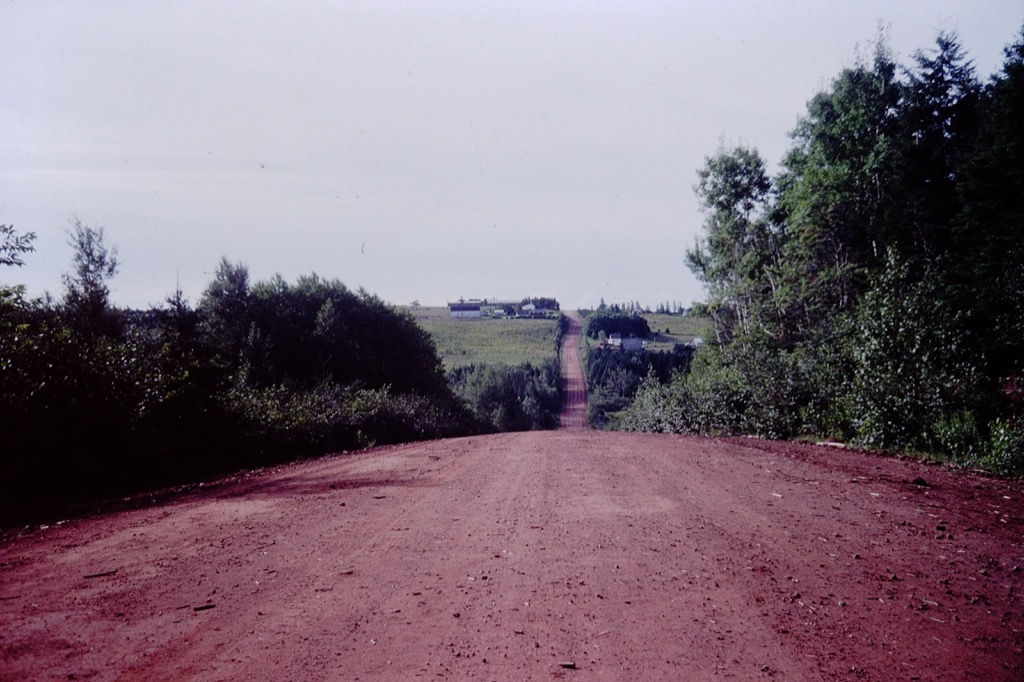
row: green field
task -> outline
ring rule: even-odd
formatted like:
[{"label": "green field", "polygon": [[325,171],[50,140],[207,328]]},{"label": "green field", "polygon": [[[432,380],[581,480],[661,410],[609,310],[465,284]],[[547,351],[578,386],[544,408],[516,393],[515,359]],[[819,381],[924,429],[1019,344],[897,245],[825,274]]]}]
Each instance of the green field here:
[{"label": "green field", "polygon": [[472,364],[493,364],[520,365],[528,362],[538,366],[555,358],[556,319],[452,319],[448,308],[432,307],[405,308],[419,325],[431,335],[447,370]]},{"label": "green field", "polygon": [[655,338],[646,345],[647,350],[671,350],[675,344],[684,344],[690,342],[696,337],[700,337],[707,341],[713,336],[712,322],[708,318],[677,315],[657,314],[643,314],[642,317],[646,319]]}]

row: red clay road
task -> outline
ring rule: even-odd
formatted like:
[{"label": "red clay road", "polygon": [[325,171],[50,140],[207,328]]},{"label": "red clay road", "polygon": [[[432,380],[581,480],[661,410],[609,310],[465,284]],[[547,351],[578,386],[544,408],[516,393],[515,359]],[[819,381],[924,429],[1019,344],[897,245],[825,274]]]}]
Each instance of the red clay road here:
[{"label": "red clay road", "polygon": [[836,680],[1024,680],[1024,485],[919,463],[812,445],[566,430],[457,439],[372,450],[252,473],[59,524],[7,532],[0,545],[0,680],[694,680],[721,679]]},{"label": "red clay road", "polygon": [[560,427],[564,430],[580,431],[586,429],[586,391],[584,375],[579,354],[582,321],[579,313],[569,312],[564,314],[569,323],[563,342],[561,352],[561,362],[563,381],[563,408],[560,417]]},{"label": "red clay road", "polygon": [[402,446],[281,467],[182,493],[148,508],[114,512],[9,536],[0,551],[0,680],[381,680],[400,679],[587,680],[722,679],[1024,680],[1021,485],[851,451],[749,440],[712,440],[664,436],[561,431],[502,435]]}]

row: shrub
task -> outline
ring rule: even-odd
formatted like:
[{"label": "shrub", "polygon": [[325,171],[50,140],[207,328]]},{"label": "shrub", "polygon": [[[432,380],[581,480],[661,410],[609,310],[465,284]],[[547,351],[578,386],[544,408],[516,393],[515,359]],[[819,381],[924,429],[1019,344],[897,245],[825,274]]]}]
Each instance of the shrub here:
[{"label": "shrub", "polygon": [[517,431],[553,428],[557,426],[561,405],[561,379],[558,362],[552,361],[540,367],[528,363],[520,366],[494,365],[470,365],[455,369],[449,375],[450,384],[453,390],[469,407],[487,431]]},{"label": "shrub", "polygon": [[944,304],[935,279],[928,271],[915,278],[909,265],[890,252],[886,266],[876,278],[873,287],[862,297],[854,318],[853,373],[848,392],[839,398],[848,401],[848,410],[853,417],[854,436],[858,443],[886,448],[927,450],[935,448],[943,437],[935,431],[942,428],[952,438],[950,416],[973,408],[979,382],[978,371],[969,350],[969,335],[959,316]]},{"label": "shrub", "polygon": [[992,426],[988,450],[976,462],[980,465],[1000,475],[1024,475],[1024,426],[1019,422],[1015,424],[1005,419],[997,419]]}]

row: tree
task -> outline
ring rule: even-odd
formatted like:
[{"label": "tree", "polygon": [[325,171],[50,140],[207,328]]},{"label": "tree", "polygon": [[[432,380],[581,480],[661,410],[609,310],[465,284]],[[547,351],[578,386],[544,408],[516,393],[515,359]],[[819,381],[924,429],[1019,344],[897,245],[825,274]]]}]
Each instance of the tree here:
[{"label": "tree", "polygon": [[766,173],[765,164],[756,150],[740,146],[730,150],[720,149],[716,155],[706,159],[694,189],[701,201],[701,207],[705,215],[704,233],[686,253],[686,263],[707,288],[718,334],[721,340],[732,334],[732,316],[741,332],[749,332],[756,301],[763,294],[759,289],[767,267],[777,253],[778,242],[768,223],[772,185]]},{"label": "tree", "polygon": [[853,306],[859,293],[866,287],[868,273],[880,263],[888,245],[899,238],[900,228],[890,220],[901,197],[897,182],[899,161],[895,144],[898,110],[903,90],[896,78],[896,65],[882,39],[877,40],[872,64],[860,63],[841,72],[828,91],[817,94],[809,103],[808,112],[793,132],[794,145],[783,161],[784,170],[779,180],[779,220],[784,220],[786,241],[783,247],[779,304],[790,331],[802,339],[820,327],[822,321]]},{"label": "tree", "polygon": [[974,327],[978,329],[977,342],[989,375],[1001,379],[1024,375],[1024,201],[1024,96],[1024,30],[1023,26],[1016,42],[1006,48],[1003,67],[984,91],[980,106],[980,120],[973,154],[963,163],[959,189],[963,200],[960,214],[955,222],[951,252],[958,256],[950,260],[949,282],[955,305],[972,311]]},{"label": "tree", "polygon": [[602,311],[591,315],[587,318],[584,328],[584,333],[590,338],[598,338],[602,331],[605,335],[617,333],[626,337],[647,338],[651,333],[648,321],[637,315]]},{"label": "tree", "polygon": [[232,263],[222,256],[213,279],[202,295],[199,306],[202,333],[208,347],[214,355],[216,364],[222,368],[233,366],[237,362],[250,325],[249,316],[249,275],[247,267],[241,263]]},{"label": "tree", "polygon": [[118,328],[109,304],[109,292],[107,281],[116,275],[119,265],[116,248],[106,246],[104,227],[85,226],[76,216],[71,221],[68,243],[74,250],[73,259],[73,273],[65,273],[63,280],[66,288],[63,307],[72,327],[87,337],[99,335],[116,335]]},{"label": "tree", "polygon": [[19,267],[24,265],[23,254],[36,250],[32,243],[36,237],[34,231],[21,234],[16,232],[13,225],[0,225],[0,266],[15,266]]},{"label": "tree", "polygon": [[914,56],[915,68],[909,71],[909,81],[900,116],[901,167],[902,175],[898,182],[904,194],[904,209],[899,217],[911,241],[903,246],[904,255],[923,257],[933,261],[949,252],[952,221],[960,210],[961,196],[959,189],[962,168],[973,147],[977,127],[981,89],[972,65],[963,52],[955,34],[940,33],[933,52],[917,51]]}]

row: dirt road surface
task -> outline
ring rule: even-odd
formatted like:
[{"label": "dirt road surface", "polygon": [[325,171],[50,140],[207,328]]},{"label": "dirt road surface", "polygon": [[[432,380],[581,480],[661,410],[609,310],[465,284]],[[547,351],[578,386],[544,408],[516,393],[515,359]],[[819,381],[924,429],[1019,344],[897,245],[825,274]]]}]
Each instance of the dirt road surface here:
[{"label": "dirt road surface", "polygon": [[578,428],[449,440],[386,448],[274,468],[110,509],[96,516],[8,532],[0,546],[0,680],[708,680],[715,679],[844,680],[1024,680],[1024,485],[932,466],[815,445],[593,432]]},{"label": "dirt road surface", "polygon": [[560,418],[560,427],[564,430],[583,431],[586,427],[586,387],[579,350],[582,322],[580,315],[574,312],[564,313],[569,323],[562,345],[561,354],[561,362],[563,381],[563,406]]}]

